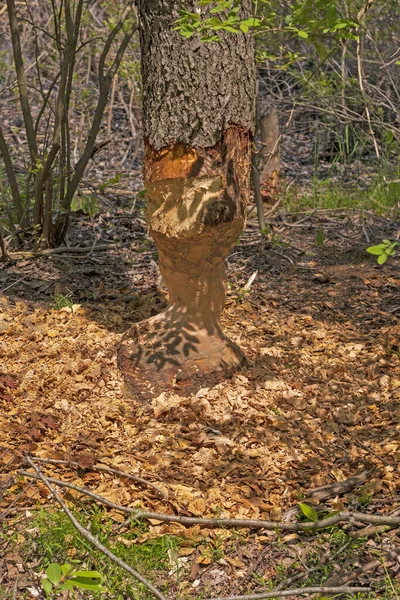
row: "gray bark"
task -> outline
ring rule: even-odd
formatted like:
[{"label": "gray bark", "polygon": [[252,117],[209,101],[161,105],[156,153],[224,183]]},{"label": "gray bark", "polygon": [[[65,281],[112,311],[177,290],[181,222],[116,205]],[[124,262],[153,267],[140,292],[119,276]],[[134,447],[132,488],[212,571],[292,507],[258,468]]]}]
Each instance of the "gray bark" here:
[{"label": "gray bark", "polygon": [[[178,0],[137,0],[139,16],[142,59],[144,128],[145,141],[156,150],[180,142],[192,147],[213,147],[221,137],[221,133],[231,125],[237,125],[248,131],[253,131],[255,103],[255,73],[253,36],[249,34],[220,33],[221,42],[201,42],[196,35],[188,39],[181,36],[178,31],[173,31],[175,22],[179,17],[179,8],[183,5],[188,11],[194,11],[194,0],[182,3]],[[242,0],[242,18],[252,17],[252,0]]]}]

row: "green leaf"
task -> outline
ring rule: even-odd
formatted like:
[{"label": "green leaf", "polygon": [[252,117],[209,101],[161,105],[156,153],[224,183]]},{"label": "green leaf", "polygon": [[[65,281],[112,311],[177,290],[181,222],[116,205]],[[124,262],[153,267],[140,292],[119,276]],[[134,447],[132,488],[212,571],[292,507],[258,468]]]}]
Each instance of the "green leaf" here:
[{"label": "green leaf", "polygon": [[66,563],[62,565],[61,566],[62,573],[64,576],[68,574],[72,569],[73,568],[71,564]]},{"label": "green leaf", "polygon": [[51,593],[52,589],[52,583],[46,578],[44,578],[41,583],[43,589],[46,594],[47,595],[49,595]]},{"label": "green leaf", "polygon": [[380,244],[378,245],[373,246],[366,248],[367,252],[373,255],[381,255],[385,252],[387,245],[385,244]]},{"label": "green leaf", "polygon": [[239,33],[239,30],[228,25],[223,25],[222,28],[223,30],[234,33]]},{"label": "green leaf", "polygon": [[315,522],[319,519],[317,511],[311,506],[305,503],[299,503],[299,506],[304,515],[311,521]]},{"label": "green leaf", "polygon": [[328,53],[328,51],[325,45],[320,42],[314,42],[314,45],[316,50],[318,54],[319,59],[322,61],[326,60]]},{"label": "green leaf", "polygon": [[219,36],[215,35],[205,35],[200,38],[201,43],[202,42],[220,42],[221,40],[221,38]]},{"label": "green leaf", "polygon": [[309,37],[307,32],[303,30],[299,30],[298,32],[298,36],[302,38],[307,39]]},{"label": "green leaf", "polygon": [[256,27],[260,25],[261,25],[261,20],[256,18],[250,18],[241,22],[244,24],[250,27]]},{"label": "green leaf", "polygon": [[388,245],[388,246],[392,244],[392,242],[391,241],[387,239],[383,239],[382,242],[383,243]]},{"label": "green leaf", "polygon": [[89,196],[74,196],[74,197],[71,203],[71,210],[74,212],[81,212],[85,214],[90,216],[94,216],[99,210],[99,202],[95,195],[91,195]]},{"label": "green leaf", "polygon": [[51,563],[47,568],[45,572],[47,577],[50,581],[52,584],[57,585],[60,581],[62,577],[62,571],[60,565],[57,563]]},{"label": "green leaf", "polygon": [[380,265],[382,265],[386,262],[388,258],[388,254],[384,253],[380,255],[379,255],[377,259],[377,263]]},{"label": "green leaf", "polygon": [[241,30],[244,34],[247,34],[249,30],[249,28],[246,24],[242,23],[241,22],[239,26]]},{"label": "green leaf", "polygon": [[74,578],[69,580],[65,582],[65,589],[71,589],[71,586],[81,589],[85,589],[95,591],[103,591],[103,586],[96,580],[91,580],[90,578],[86,578],[82,577],[83,578]]},{"label": "green leaf", "polygon": [[183,37],[188,38],[192,37],[194,35],[194,31],[190,31],[186,30],[185,31],[181,30],[180,32]]},{"label": "green leaf", "polygon": [[100,581],[96,583],[98,583],[102,582],[104,578],[102,574],[96,571],[73,571],[69,573],[69,578],[80,577],[82,578],[99,579]]},{"label": "green leaf", "polygon": [[220,4],[210,10],[209,12],[212,14],[223,12],[224,8],[224,6]]}]

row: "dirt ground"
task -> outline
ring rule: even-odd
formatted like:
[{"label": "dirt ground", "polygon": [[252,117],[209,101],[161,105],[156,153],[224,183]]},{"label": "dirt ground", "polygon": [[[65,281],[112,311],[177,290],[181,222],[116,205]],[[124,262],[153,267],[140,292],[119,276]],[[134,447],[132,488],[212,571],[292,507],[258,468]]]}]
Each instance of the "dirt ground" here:
[{"label": "dirt ground", "polygon": [[[228,295],[223,321],[224,330],[245,352],[250,365],[213,389],[201,388],[196,395],[185,397],[165,393],[145,404],[127,395],[115,359],[120,336],[131,324],[156,313],[166,304],[165,292],[160,285],[155,251],[139,213],[108,209],[90,222],[78,216],[69,236],[70,247],[87,247],[86,255],[68,252],[33,258],[26,255],[0,267],[0,515],[15,501],[14,507],[49,503],[48,493],[42,484],[33,484],[17,499],[16,476],[25,452],[43,458],[77,460],[87,471],[51,466],[46,472],[89,489],[127,507],[140,505],[148,510],[190,516],[212,516],[278,520],[290,518],[300,499],[313,495],[311,490],[367,471],[361,489],[335,494],[323,502],[323,509],[359,508],[359,496],[368,497],[367,512],[400,514],[400,258],[396,257],[380,268],[364,248],[398,232],[394,218],[343,210],[271,217],[268,236],[260,235],[251,216],[241,241],[228,258]],[[272,577],[276,574],[274,550],[265,551],[268,534],[258,533],[224,564],[209,564],[195,553],[187,557],[187,593],[193,595],[205,587],[208,593],[229,595],[234,590],[257,591],[257,584],[247,576],[263,551],[256,570]],[[167,498],[146,487],[89,470],[93,463],[115,467],[160,485]],[[0,584],[6,589],[13,589],[13,551],[5,545],[0,552]],[[143,539],[168,533],[197,537],[200,528],[152,524]],[[380,549],[400,548],[399,530],[388,533],[376,542]],[[26,564],[21,566],[19,588],[23,591],[33,584],[36,576]],[[394,580],[400,580],[400,562],[393,561],[387,567]],[[371,559],[372,546],[361,557],[362,564]],[[376,572],[358,578],[362,583],[376,576]],[[111,246],[99,252],[94,244]]]}]

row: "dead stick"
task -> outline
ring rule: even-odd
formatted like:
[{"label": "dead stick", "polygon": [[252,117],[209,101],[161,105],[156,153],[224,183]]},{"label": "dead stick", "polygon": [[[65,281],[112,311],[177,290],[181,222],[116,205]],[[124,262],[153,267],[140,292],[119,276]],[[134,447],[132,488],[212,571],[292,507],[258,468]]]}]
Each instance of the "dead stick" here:
[{"label": "dead stick", "polygon": [[371,477],[375,470],[374,468],[354,476],[352,476],[342,481],[325,485],[306,491],[306,497],[313,499],[324,500],[347,493],[356,487],[362,484]]},{"label": "dead stick", "polygon": [[[290,523],[252,519],[210,518],[186,517],[152,512],[139,509],[134,509],[114,503],[84,488],[49,477],[48,481],[56,485],[77,491],[90,497],[109,507],[127,514],[131,514],[135,520],[157,520],[161,522],[174,522],[190,526],[199,524],[210,528],[237,527],[272,530],[296,531],[324,529],[340,523],[350,523],[359,522],[369,524],[382,524],[400,527],[400,517],[383,515],[371,515],[359,512],[341,511],[335,515],[315,522],[295,523]],[[20,471],[21,476],[37,479],[38,475],[25,471]]]},{"label": "dead stick", "polygon": [[79,533],[89,542],[119,566],[130,574],[139,581],[160,600],[167,600],[165,596],[139,573],[105,547],[100,541],[78,522],[59,495],[50,484],[49,478],[45,477],[35,463],[27,456],[26,460],[31,467],[35,470],[39,479],[43,481],[43,482],[60,505],[63,510]]},{"label": "dead stick", "polygon": [[340,587],[308,587],[277,591],[246,595],[207,598],[204,600],[252,600],[273,599],[279,597],[286,597],[312,593],[335,594],[344,594],[367,593],[371,591],[371,589],[366,587],[353,587],[344,586]]},{"label": "dead stick", "polygon": [[362,442],[351,432],[347,426],[338,419],[330,409],[331,415],[333,419],[353,440],[358,445],[368,453],[372,455],[380,461],[386,466],[392,466],[385,459],[380,456],[373,450],[367,446]]},{"label": "dead stick", "polygon": [[[153,488],[158,492],[165,498],[169,497],[165,492],[155,484],[140,477],[121,471],[117,469],[100,465],[95,465],[91,467],[90,466],[89,470],[97,470],[103,472],[115,474],[130,479],[134,481]],[[33,456],[32,455],[32,459],[38,462],[53,464],[60,464],[69,465],[80,468],[80,464],[74,461],[54,459],[49,459]]]},{"label": "dead stick", "polygon": [[10,258],[27,257],[39,257],[63,254],[67,253],[70,254],[90,254],[94,251],[105,251],[119,248],[127,246],[129,244],[105,244],[92,247],[72,247],[70,248],[66,247],[52,248],[40,251],[22,252],[13,252],[9,253]]}]

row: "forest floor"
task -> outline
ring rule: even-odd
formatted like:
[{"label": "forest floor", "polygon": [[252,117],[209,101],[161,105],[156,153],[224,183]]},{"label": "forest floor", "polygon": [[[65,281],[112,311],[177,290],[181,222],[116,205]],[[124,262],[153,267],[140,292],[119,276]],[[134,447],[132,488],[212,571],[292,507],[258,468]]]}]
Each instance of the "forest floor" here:
[{"label": "forest floor", "polygon": [[[0,593],[0,598],[38,598],[45,563],[73,561],[104,572],[109,590],[113,588],[106,563],[87,547],[80,546],[64,521],[55,544],[58,506],[43,483],[19,476],[24,455],[78,462],[79,466],[37,463],[46,475],[87,488],[119,505],[184,516],[296,521],[302,499],[323,515],[342,508],[374,514],[400,514],[400,292],[399,257],[379,267],[365,248],[397,233],[395,217],[344,209],[271,217],[268,235],[261,235],[251,218],[240,242],[228,258],[228,292],[222,327],[245,352],[250,364],[227,381],[188,397],[165,393],[144,404],[127,395],[115,358],[122,333],[134,323],[159,312],[167,301],[160,285],[155,249],[148,237],[140,207],[133,212],[107,204],[101,214],[89,220],[77,215],[69,236],[69,246],[86,248],[85,254],[74,254],[72,250],[40,256],[15,255],[13,262],[0,266]],[[241,594],[308,585],[372,585],[374,592],[341,598],[400,598],[400,529],[368,528],[358,524],[311,533],[201,527],[155,521],[126,524],[124,515],[114,508],[95,513],[92,501],[75,492],[57,488],[82,521],[105,525],[103,538],[115,552],[127,557],[169,598],[200,598]],[[106,598],[151,598],[129,578],[124,575]],[[154,483],[160,490],[93,468],[93,464],[115,468]],[[169,541],[159,562],[147,562],[137,548],[157,549],[165,538]],[[358,474],[357,486],[332,486],[321,496],[315,488],[344,481]]]}]

